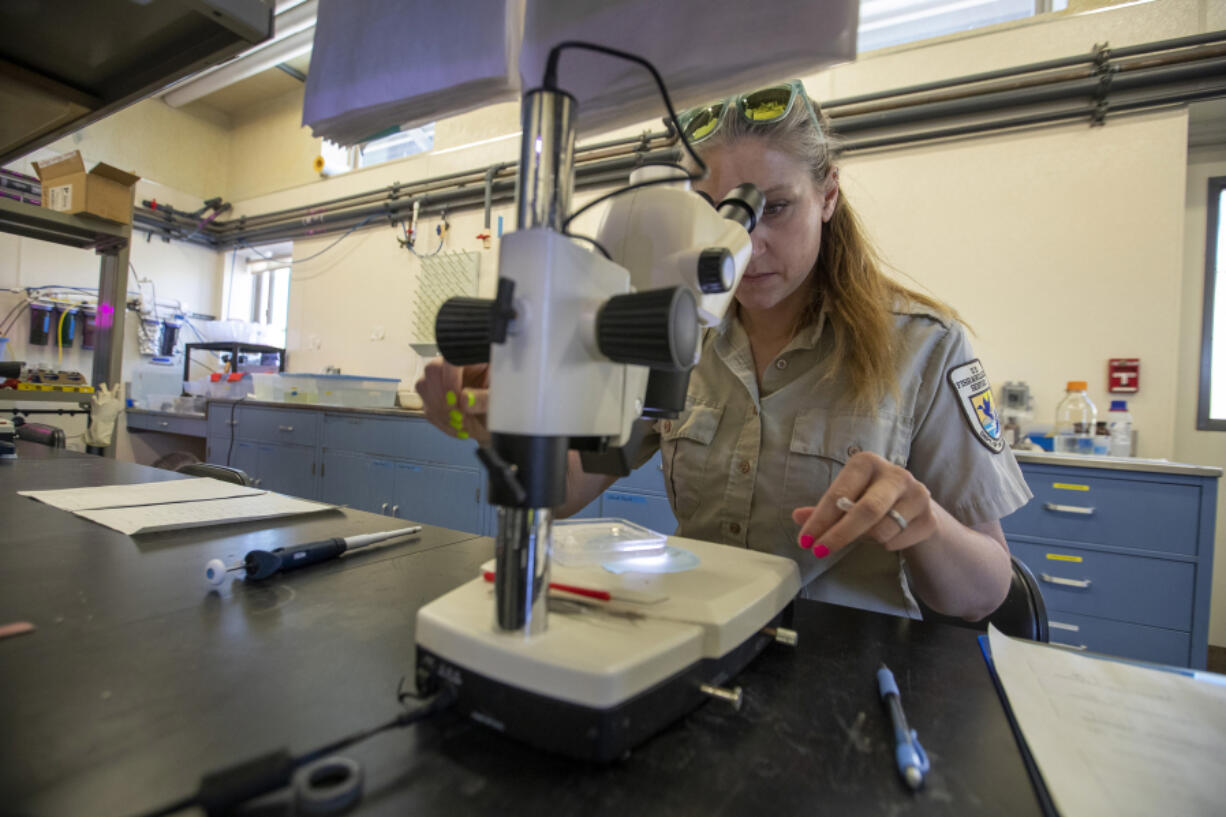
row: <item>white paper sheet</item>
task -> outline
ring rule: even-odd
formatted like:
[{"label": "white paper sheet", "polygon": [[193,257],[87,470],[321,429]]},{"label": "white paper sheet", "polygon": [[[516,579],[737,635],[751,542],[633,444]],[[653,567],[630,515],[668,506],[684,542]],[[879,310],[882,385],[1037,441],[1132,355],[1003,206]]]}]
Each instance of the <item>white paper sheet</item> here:
[{"label": "white paper sheet", "polygon": [[1220,817],[1226,810],[1226,687],[1183,674],[1078,654],[1060,648],[1012,639],[992,627],[989,631],[992,659],[1009,702],[1061,817],[1155,817]]},{"label": "white paper sheet", "polygon": [[18,491],[19,495],[26,496],[54,507],[73,512],[90,509],[117,508],[156,504],[185,502],[257,495],[265,491],[204,477],[133,484],[36,491]]},{"label": "white paper sheet", "polygon": [[336,506],[299,499],[270,492],[264,492],[257,495],[188,502],[181,502],[135,507],[75,511],[76,515],[129,535],[191,527],[214,525],[292,515],[314,513],[332,509]]}]

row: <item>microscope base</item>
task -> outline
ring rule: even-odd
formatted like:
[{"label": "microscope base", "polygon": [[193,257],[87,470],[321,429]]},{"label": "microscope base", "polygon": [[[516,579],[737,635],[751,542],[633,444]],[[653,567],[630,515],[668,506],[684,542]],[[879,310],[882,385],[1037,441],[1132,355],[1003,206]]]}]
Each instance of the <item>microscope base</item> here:
[{"label": "microscope base", "polygon": [[417,671],[419,687],[446,683],[458,693],[458,710],[507,735],[551,752],[598,761],[612,761],[706,700],[700,685],[722,686],[774,640],[762,629],[780,623],[799,588],[799,574],[794,561],[744,549],[670,537],[669,544],[691,551],[700,558],[699,568],[676,574],[609,573],[598,567],[570,568],[554,565],[553,582],[611,590],[631,590],[667,597],[655,603],[606,602],[572,613],[550,612],[548,630],[532,637],[494,630],[492,585],[479,578],[422,607],[417,618]]}]

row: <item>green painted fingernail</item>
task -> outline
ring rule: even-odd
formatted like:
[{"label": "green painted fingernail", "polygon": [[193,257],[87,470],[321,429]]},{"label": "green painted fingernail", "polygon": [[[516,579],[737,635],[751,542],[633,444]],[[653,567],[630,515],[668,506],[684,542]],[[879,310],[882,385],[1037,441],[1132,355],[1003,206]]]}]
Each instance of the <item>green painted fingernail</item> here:
[{"label": "green painted fingernail", "polygon": [[449,417],[452,423],[458,422],[462,422],[463,416],[461,412],[457,409],[452,409],[449,413]]},{"label": "green painted fingernail", "polygon": [[457,437],[458,439],[465,440],[469,438],[469,434],[462,430],[458,432]]},{"label": "green painted fingernail", "polygon": [[470,408],[475,406],[475,394],[471,391],[467,393],[467,403]]},{"label": "green painted fingernail", "polygon": [[456,393],[450,390],[446,392],[445,398],[447,405],[451,406],[455,406],[457,404],[458,400]]}]

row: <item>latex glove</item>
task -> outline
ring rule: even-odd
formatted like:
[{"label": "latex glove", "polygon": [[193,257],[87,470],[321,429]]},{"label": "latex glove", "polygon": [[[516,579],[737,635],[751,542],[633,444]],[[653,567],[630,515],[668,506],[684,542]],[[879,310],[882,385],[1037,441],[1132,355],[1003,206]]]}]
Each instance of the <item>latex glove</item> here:
[{"label": "latex glove", "polygon": [[106,447],[112,444],[117,418],[124,406],[124,391],[122,382],[113,391],[109,390],[107,384],[101,383],[96,389],[91,399],[90,424],[85,433],[84,439],[87,446]]}]

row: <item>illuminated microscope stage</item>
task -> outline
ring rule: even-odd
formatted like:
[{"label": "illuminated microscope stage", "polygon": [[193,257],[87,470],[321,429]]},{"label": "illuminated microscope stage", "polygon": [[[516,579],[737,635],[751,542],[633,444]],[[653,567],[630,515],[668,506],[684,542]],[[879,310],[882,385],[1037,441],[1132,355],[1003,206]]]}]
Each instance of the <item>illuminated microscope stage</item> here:
[{"label": "illuminated microscope stage", "polygon": [[601,761],[613,760],[707,699],[701,685],[719,686],[735,675],[775,639],[763,629],[776,626],[800,587],[797,565],[792,560],[750,550],[669,536],[668,544],[697,555],[700,565],[683,573],[612,573],[597,565],[574,567],[552,564],[550,582],[618,592],[622,590],[649,601],[592,602],[575,612],[550,611],[546,632],[530,637],[495,630],[493,585],[479,577],[424,606],[418,613],[416,629],[419,686],[432,680],[456,688],[458,709],[479,722],[538,747],[567,755]]}]

